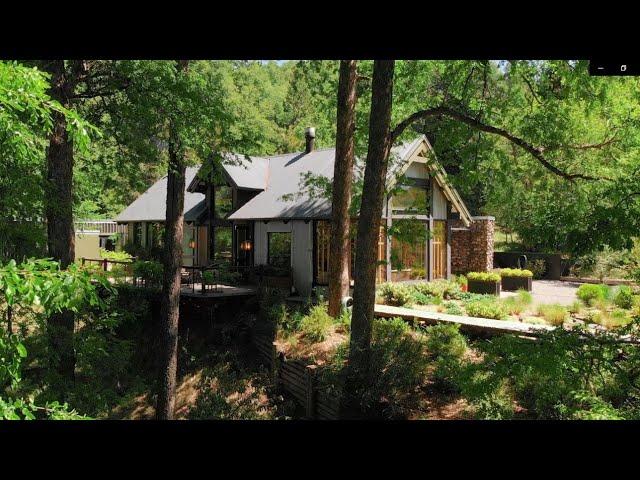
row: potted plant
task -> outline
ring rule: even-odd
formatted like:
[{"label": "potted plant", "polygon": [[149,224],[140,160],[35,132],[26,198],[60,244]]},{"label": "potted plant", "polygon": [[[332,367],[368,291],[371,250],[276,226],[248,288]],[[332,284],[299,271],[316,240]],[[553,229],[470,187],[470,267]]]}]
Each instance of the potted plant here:
[{"label": "potted plant", "polygon": [[467,278],[463,275],[456,275],[458,276],[454,276],[454,280],[459,286],[462,292],[467,292],[468,290],[468,282]]},{"label": "potted plant", "polygon": [[468,284],[468,291],[472,293],[499,295],[501,290],[501,278],[500,274],[492,272],[471,272],[467,274]]},{"label": "potted plant", "polygon": [[517,269],[505,268],[500,270],[501,284],[502,289],[506,291],[515,291],[521,289],[528,291],[532,291],[532,282],[533,272],[525,269]]}]

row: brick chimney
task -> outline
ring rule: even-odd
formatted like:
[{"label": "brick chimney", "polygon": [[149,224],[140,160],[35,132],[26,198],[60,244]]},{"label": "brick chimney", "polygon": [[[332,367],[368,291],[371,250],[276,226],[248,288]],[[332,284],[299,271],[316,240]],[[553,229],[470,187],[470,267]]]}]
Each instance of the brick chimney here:
[{"label": "brick chimney", "polygon": [[314,150],[314,142],[316,134],[315,132],[315,128],[313,127],[307,127],[305,130],[305,136],[306,144],[305,153],[309,153]]}]

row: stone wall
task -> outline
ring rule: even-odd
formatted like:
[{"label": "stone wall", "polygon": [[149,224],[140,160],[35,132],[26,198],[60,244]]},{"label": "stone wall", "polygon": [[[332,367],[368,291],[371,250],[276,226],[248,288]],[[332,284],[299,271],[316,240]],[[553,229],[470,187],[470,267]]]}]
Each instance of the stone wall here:
[{"label": "stone wall", "polygon": [[465,273],[472,271],[489,271],[493,269],[494,240],[494,233],[495,217],[472,217],[472,224],[466,228],[461,220],[450,220],[452,227],[451,250],[451,257],[452,273],[456,274]]}]

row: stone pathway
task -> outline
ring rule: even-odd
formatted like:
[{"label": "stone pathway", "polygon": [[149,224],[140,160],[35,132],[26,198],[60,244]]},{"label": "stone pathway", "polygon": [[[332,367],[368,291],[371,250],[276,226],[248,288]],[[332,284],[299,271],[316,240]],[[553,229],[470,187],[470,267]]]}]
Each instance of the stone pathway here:
[{"label": "stone pathway", "polygon": [[[576,283],[556,280],[534,280],[532,283],[532,292],[534,304],[552,304],[571,305],[577,299],[576,292],[580,284]],[[504,298],[515,295],[515,292],[502,292],[500,296]]]}]

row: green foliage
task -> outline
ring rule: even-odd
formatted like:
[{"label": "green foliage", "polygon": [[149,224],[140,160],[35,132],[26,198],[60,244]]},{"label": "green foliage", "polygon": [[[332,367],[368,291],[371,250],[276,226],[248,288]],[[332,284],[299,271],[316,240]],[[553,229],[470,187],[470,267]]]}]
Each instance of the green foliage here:
[{"label": "green foliage", "polygon": [[152,260],[146,261],[140,260],[133,263],[132,266],[133,274],[135,278],[139,278],[144,282],[145,286],[152,287],[157,287],[162,284],[163,272],[163,264]]},{"label": "green foliage", "polygon": [[384,300],[385,304],[395,306],[403,306],[411,301],[411,289],[406,285],[398,283],[383,283],[378,288],[378,293]]},{"label": "green foliage", "polygon": [[102,301],[98,293],[99,287],[111,292],[112,288],[103,275],[95,275],[72,264],[65,270],[60,270],[58,263],[47,259],[31,259],[18,265],[14,260],[10,260],[6,265],[0,265],[0,292],[8,305],[20,305],[41,308],[47,313],[69,310],[76,312],[87,306],[100,306]]},{"label": "green foliage", "polygon": [[504,268],[500,270],[500,275],[502,278],[507,277],[530,278],[533,277],[533,271],[524,269],[518,269]]},{"label": "green foliage", "polygon": [[461,288],[458,282],[446,280],[436,280],[429,282],[419,282],[411,285],[411,288],[420,293],[427,296],[436,297],[443,299],[456,299],[460,298]]},{"label": "green foliage", "polygon": [[441,388],[454,388],[453,381],[461,365],[462,360],[468,348],[467,342],[465,338],[459,331],[459,325],[455,324],[439,324],[427,328],[425,332],[426,334],[426,348],[431,358],[435,361],[434,378]]},{"label": "green foliage", "polygon": [[132,260],[132,255],[125,251],[110,251],[100,247],[99,253],[100,251],[100,257],[104,259],[124,262],[128,262]]},{"label": "green foliage", "polygon": [[25,67],[14,62],[0,61],[0,195],[2,199],[0,206],[0,263],[12,258],[20,261],[33,255],[44,256],[46,244],[45,239],[46,229],[43,224],[43,193],[45,189],[45,150],[52,127],[52,116],[59,113],[66,118],[69,134],[74,141],[78,150],[86,150],[90,132],[95,134],[95,129],[83,120],[74,112],[66,109],[48,96],[49,86],[46,75],[34,68]]},{"label": "green foliage", "polygon": [[312,307],[307,315],[306,315],[300,320],[299,329],[305,339],[312,343],[323,342],[327,337],[333,324],[333,320],[331,316],[328,315],[326,305],[317,305]]},{"label": "green foliage", "polygon": [[229,351],[218,355],[208,362],[210,366],[204,368],[199,385],[201,392],[188,414],[188,419],[247,420],[272,419],[276,416],[276,409],[268,400],[267,393],[268,375],[263,372],[257,374],[248,369],[245,364],[235,351]]},{"label": "green foliage", "polygon": [[487,318],[499,320],[505,319],[507,317],[508,313],[507,309],[495,298],[489,298],[485,297],[480,299],[468,301],[463,304],[468,315],[476,317]]},{"label": "green foliage", "polygon": [[634,302],[633,292],[630,286],[625,285],[621,285],[617,290],[613,298],[613,303],[617,306],[624,309],[632,309]]},{"label": "green foliage", "polygon": [[445,309],[445,313],[452,315],[464,315],[464,311],[463,310],[457,303],[453,302],[445,302],[444,305]]},{"label": "green foliage", "polygon": [[557,329],[543,334],[536,343],[513,336],[501,336],[475,345],[482,350],[482,362],[466,364],[455,380],[462,394],[475,407],[480,418],[509,418],[515,416],[515,403],[525,409],[526,418],[554,419],[615,418],[636,418],[639,397],[637,389],[639,353],[637,347],[618,343],[606,332],[587,334],[581,328],[571,330]]},{"label": "green foliage", "polygon": [[467,275],[468,280],[482,282],[492,283],[496,283],[500,282],[501,278],[500,273],[486,272],[469,272]]},{"label": "green foliage", "polygon": [[425,294],[419,291],[413,290],[411,292],[411,299],[412,303],[419,305],[438,305],[442,303],[442,298],[438,296],[434,296]]},{"label": "green foliage", "polygon": [[564,306],[557,304],[542,304],[538,306],[538,314],[544,318],[546,322],[554,326],[558,326],[562,325],[569,315],[568,310]]},{"label": "green foliage", "polygon": [[581,300],[587,305],[593,305],[595,301],[602,300],[606,300],[610,294],[610,290],[608,286],[604,284],[581,284],[576,293],[577,297]]}]

